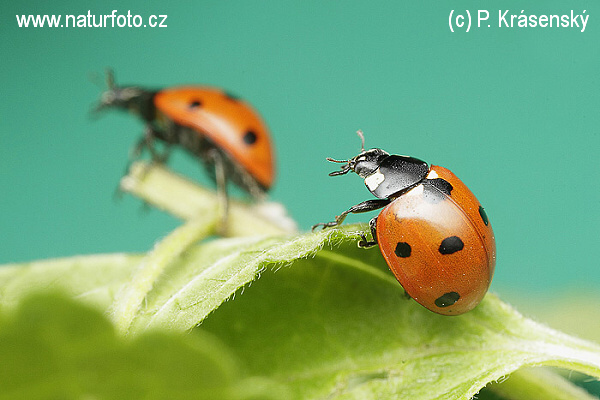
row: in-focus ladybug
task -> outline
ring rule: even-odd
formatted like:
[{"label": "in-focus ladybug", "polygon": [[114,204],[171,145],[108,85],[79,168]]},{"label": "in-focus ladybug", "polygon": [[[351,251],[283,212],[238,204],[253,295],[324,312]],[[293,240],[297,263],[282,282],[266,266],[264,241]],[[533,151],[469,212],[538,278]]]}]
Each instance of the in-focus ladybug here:
[{"label": "in-focus ladybug", "polygon": [[360,154],[348,160],[327,159],[332,162],[343,163],[340,170],[328,174],[335,177],[353,171],[363,178],[368,189],[377,199],[367,200],[352,207],[336,217],[335,221],[315,225],[313,229],[319,226],[326,228],[341,224],[348,214],[367,212],[383,208],[378,217],[371,219],[370,224],[373,240],[368,242],[364,236],[358,246],[369,247],[377,244],[388,265],[409,296],[428,309],[436,313],[446,315],[458,315],[469,311],[478,305],[486,293],[493,277],[496,258],[495,238],[489,220],[483,207],[465,184],[446,168],[430,165],[414,157],[391,155],[379,148],[364,151],[364,136],[358,132],[363,144]]},{"label": "in-focus ladybug", "polygon": [[[108,108],[119,108],[130,112],[141,118],[146,124],[145,134],[138,143],[134,154],[139,155],[144,148],[149,150],[154,161],[165,162],[171,145],[177,145],[182,147],[194,156],[200,158],[216,183],[218,191],[226,206],[227,202],[226,186],[229,179],[257,200],[262,200],[274,181],[274,158],[269,131],[259,115],[250,105],[236,97],[220,89],[203,86],[185,86],[151,90],[135,86],[116,86],[112,72],[107,70],[107,81],[108,89],[102,95],[97,111]],[[160,155],[153,144],[156,139],[167,144],[167,151]]]}]

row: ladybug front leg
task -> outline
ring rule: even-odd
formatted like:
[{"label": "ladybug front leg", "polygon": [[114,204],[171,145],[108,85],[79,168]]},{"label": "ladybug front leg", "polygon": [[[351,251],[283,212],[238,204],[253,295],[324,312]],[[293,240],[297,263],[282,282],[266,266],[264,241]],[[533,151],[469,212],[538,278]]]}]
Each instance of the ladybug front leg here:
[{"label": "ladybug front leg", "polygon": [[320,223],[313,225],[312,230],[314,230],[318,227],[322,225],[323,229],[339,225],[343,222],[347,215],[351,213],[362,213],[377,210],[382,208],[388,205],[392,201],[388,199],[373,199],[365,201],[353,206],[338,216],[336,216],[335,220],[327,223]]},{"label": "ladybug front leg", "polygon": [[144,149],[149,148],[148,139],[145,133],[136,143],[134,147],[130,150],[127,163],[125,167],[125,171],[124,175],[127,175],[130,169],[132,164],[136,161],[141,158]]},{"label": "ladybug front leg", "polygon": [[377,245],[378,244],[377,240],[376,229],[377,217],[375,217],[370,220],[369,225],[371,232],[372,238],[371,242],[370,240],[369,242],[364,234],[360,234],[361,240],[357,243],[358,247],[365,248],[369,248]]},{"label": "ladybug front leg", "polygon": [[143,135],[136,143],[130,152],[128,162],[126,166],[125,174],[127,174],[132,164],[142,157],[143,152],[147,149],[151,156],[152,161],[161,164],[165,164],[170,154],[171,147],[167,145],[166,149],[164,150],[162,154],[156,149],[155,140],[157,134],[151,126],[147,126]]},{"label": "ladybug front leg", "polygon": [[[152,156],[153,161],[155,161],[156,155],[156,151],[153,145],[153,134],[150,127],[147,127],[145,131],[144,135],[139,138],[134,147],[130,149],[127,162],[125,165],[123,176],[127,176],[129,174],[132,164],[140,159],[145,149],[148,149]],[[121,198],[122,192],[120,183],[116,188],[114,194],[114,198]],[[147,167],[142,170],[141,176],[144,177],[148,169]]]},{"label": "ladybug front leg", "polygon": [[161,154],[158,150],[155,145],[155,140],[161,136],[152,126],[147,126],[145,130],[144,136],[140,140],[136,148],[140,147],[140,152],[139,150],[138,157],[143,149],[143,148],[147,148],[151,155],[152,161],[159,164],[165,164],[169,158],[171,149],[170,142],[164,141],[165,145],[165,148]]}]

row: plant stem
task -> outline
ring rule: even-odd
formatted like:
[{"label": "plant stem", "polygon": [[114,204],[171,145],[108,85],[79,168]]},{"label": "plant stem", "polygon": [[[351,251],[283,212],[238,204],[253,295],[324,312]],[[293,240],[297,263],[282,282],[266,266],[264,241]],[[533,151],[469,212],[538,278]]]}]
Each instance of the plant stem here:
[{"label": "plant stem", "polygon": [[[203,218],[208,219],[214,215],[220,203],[218,197],[215,192],[204,188],[170,171],[161,165],[136,162],[131,167],[128,175],[121,180],[121,189],[132,194],[153,205],[183,220],[187,220]],[[230,199],[227,227],[220,229],[219,233],[227,237],[262,235],[276,235],[296,233],[296,223],[288,217],[280,203],[265,203],[250,204]]]}]

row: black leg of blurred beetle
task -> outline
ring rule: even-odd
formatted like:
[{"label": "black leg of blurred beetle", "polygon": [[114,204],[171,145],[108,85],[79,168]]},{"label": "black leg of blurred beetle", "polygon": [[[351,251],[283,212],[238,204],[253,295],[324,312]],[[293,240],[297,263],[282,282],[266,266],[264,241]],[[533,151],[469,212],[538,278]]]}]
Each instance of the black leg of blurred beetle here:
[{"label": "black leg of blurred beetle", "polygon": [[169,144],[164,145],[166,146],[162,153],[160,154],[156,153],[156,160],[154,160],[160,164],[166,164],[171,154],[172,146]]},{"label": "black leg of blurred beetle", "polygon": [[143,135],[139,138],[134,147],[130,150],[127,163],[125,169],[124,175],[128,174],[132,164],[141,158],[143,151],[147,149],[151,153],[153,162],[155,158],[157,153],[154,148],[153,135],[151,128],[147,127]]},{"label": "black leg of blurred beetle", "polygon": [[[152,162],[160,164],[165,164],[170,156],[171,147],[170,143],[162,141],[166,147],[165,148],[162,153],[158,151],[155,145],[155,140],[159,135],[154,131],[152,127],[148,126],[147,125],[144,135],[139,142],[138,147],[141,143],[142,149],[147,148],[151,155]],[[138,159],[141,154],[141,151],[138,155]]]},{"label": "black leg of blurred beetle", "polygon": [[219,204],[220,221],[218,225],[218,233],[221,234],[225,233],[227,226],[229,206],[229,199],[227,193],[227,178],[225,170],[225,163],[221,154],[216,150],[211,150],[210,156],[214,162],[215,168],[215,174],[217,189],[217,193]]},{"label": "black leg of blurred beetle", "polygon": [[146,135],[144,135],[137,141],[134,147],[130,149],[127,162],[125,168],[124,176],[128,174],[132,164],[136,161],[141,158],[144,150],[148,148],[148,145]]},{"label": "black leg of blurred beetle", "polygon": [[[124,171],[122,175],[124,177],[128,175],[131,167],[133,163],[139,159],[142,155],[143,151],[148,148],[148,144],[146,134],[139,138],[134,147],[129,150],[128,159],[125,165]],[[123,194],[119,183],[114,191],[113,197],[119,200],[122,198]]]},{"label": "black leg of blurred beetle", "polygon": [[377,245],[378,244],[377,240],[376,229],[377,217],[375,217],[370,220],[369,225],[372,237],[372,241],[368,241],[365,235],[363,234],[360,235],[361,239],[358,243],[358,247],[365,248],[369,248]]},{"label": "black leg of blurred beetle", "polygon": [[[151,155],[153,162],[161,163],[161,164],[166,162],[170,154],[171,146],[168,146],[162,154],[157,151],[154,143],[155,133],[151,127],[146,127],[143,135],[139,138],[134,147],[130,150],[127,163],[126,164],[123,176],[127,176],[129,173],[132,165],[142,157],[144,151],[148,150]],[[115,190],[114,196],[119,199],[122,197],[122,191],[119,184]],[[143,178],[149,168],[145,167],[141,174],[141,178]]]},{"label": "black leg of blurred beetle", "polygon": [[335,221],[330,222],[326,223],[320,223],[316,224],[312,227],[312,231],[318,227],[322,225],[323,229],[339,225],[343,222],[347,215],[351,213],[362,213],[377,210],[382,208],[389,204],[392,201],[388,199],[373,199],[365,201],[353,206],[338,216],[336,216]]}]

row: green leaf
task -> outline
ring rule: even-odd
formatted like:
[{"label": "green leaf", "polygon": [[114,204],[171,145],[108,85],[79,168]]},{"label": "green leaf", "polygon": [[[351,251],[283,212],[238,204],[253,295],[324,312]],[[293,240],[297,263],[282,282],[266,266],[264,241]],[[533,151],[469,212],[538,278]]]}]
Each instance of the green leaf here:
[{"label": "green leaf", "polygon": [[180,261],[167,270],[146,298],[146,306],[139,314],[134,324],[134,331],[142,331],[149,328],[166,328],[178,330],[187,330],[196,326],[238,290],[258,278],[267,267],[279,267],[290,264],[296,260],[310,256],[327,243],[340,241],[344,231],[332,230],[331,231],[288,238],[259,237],[224,240],[216,240],[189,251]]},{"label": "green leaf", "polygon": [[285,389],[264,379],[246,378],[241,375],[235,358],[217,339],[208,334],[199,332],[195,335],[167,335],[163,333],[147,333],[129,341],[117,336],[111,323],[99,313],[58,296],[46,296],[26,299],[14,313],[0,317],[0,399],[84,399],[223,399],[280,398],[286,394]]},{"label": "green leaf", "polygon": [[213,215],[212,219],[193,219],[176,229],[166,238],[161,241],[142,261],[135,271],[130,279],[130,283],[123,286],[114,299],[111,312],[118,330],[123,334],[129,334],[132,323],[148,294],[153,288],[157,280],[169,266],[173,260],[177,259],[180,255],[196,242],[206,238],[213,232],[217,223],[217,217]]},{"label": "green leaf", "polygon": [[[465,315],[450,317],[434,314],[405,297],[402,289],[388,269],[378,249],[359,249],[356,245],[358,234],[366,230],[364,225],[349,225],[342,228],[289,237],[250,237],[214,240],[190,247],[185,252],[180,245],[158,275],[151,270],[152,282],[133,318],[130,333],[136,337],[151,328],[211,335],[219,338],[239,359],[246,376],[258,377],[279,387],[289,387],[296,398],[366,399],[375,398],[444,399],[469,399],[490,382],[496,381],[525,366],[556,366],[600,377],[600,346],[573,338],[527,319],[492,295],[487,296],[479,307]],[[70,282],[80,282],[81,292],[72,284],[66,285],[74,296],[94,293],[93,282],[98,282],[102,294],[96,304],[114,307],[116,279],[126,286],[136,284],[127,277],[139,277],[142,270],[133,263],[121,263],[121,269],[82,267],[81,258],[71,271],[64,265],[47,265],[49,280],[38,277],[35,283],[40,288],[64,287],[61,276]],[[528,398],[518,394],[524,386],[537,385],[544,388],[543,380],[525,374],[523,379],[509,379],[498,386],[515,399]],[[14,267],[0,277],[0,292],[4,301],[5,277],[15,300],[18,286],[26,287],[23,275]],[[561,387],[547,389],[558,398],[573,398]],[[104,269],[112,276],[100,278],[95,276]],[[42,272],[41,264],[27,267]],[[50,271],[60,269],[60,274]]]},{"label": "green leaf", "polygon": [[202,329],[220,337],[241,355],[253,373],[259,373],[290,385],[299,398],[388,398],[393,397],[413,399],[469,399],[488,383],[499,379],[524,366],[535,365],[553,365],[583,372],[600,378],[600,346],[564,335],[525,318],[492,295],[488,295],[479,307],[467,314],[454,317],[436,315],[404,297],[398,283],[379,277],[388,270],[377,249],[365,250],[356,248],[355,239],[350,237],[335,250],[323,250],[313,259],[299,260],[290,268],[281,268],[275,273],[266,273],[232,301],[224,304],[202,324]]},{"label": "green leaf", "polygon": [[[505,398],[559,400],[591,400],[598,398],[591,395],[582,388],[578,386],[573,385],[570,381],[548,368],[538,368],[524,368],[514,373],[502,384],[492,384],[490,387],[499,398]],[[573,375],[572,371],[569,375]]]}]

